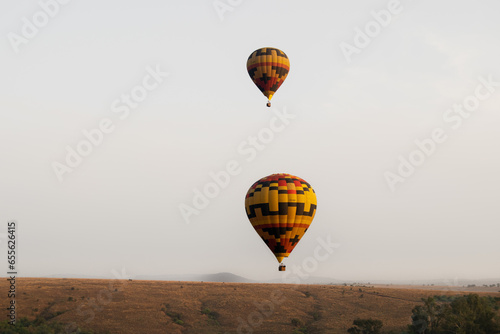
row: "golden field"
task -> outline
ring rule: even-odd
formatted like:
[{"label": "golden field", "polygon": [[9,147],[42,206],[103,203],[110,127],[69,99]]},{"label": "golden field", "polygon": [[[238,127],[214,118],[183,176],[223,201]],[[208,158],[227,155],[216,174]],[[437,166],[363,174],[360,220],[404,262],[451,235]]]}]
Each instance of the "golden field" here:
[{"label": "golden field", "polygon": [[[62,323],[74,324],[83,329],[92,330],[98,333],[148,333],[292,333],[296,328],[291,319],[296,319],[311,333],[346,333],[355,318],[370,318],[383,320],[383,331],[400,330],[410,323],[411,309],[421,302],[421,298],[437,295],[452,295],[470,293],[454,291],[445,287],[426,287],[370,286],[309,285],[188,282],[86,279],[17,278],[16,285],[17,318],[26,317],[33,319],[40,314]],[[2,278],[0,289],[6,297],[8,290],[8,281]],[[2,298],[0,306],[7,315],[8,298]],[[481,295],[500,296],[498,292],[474,292]]]}]

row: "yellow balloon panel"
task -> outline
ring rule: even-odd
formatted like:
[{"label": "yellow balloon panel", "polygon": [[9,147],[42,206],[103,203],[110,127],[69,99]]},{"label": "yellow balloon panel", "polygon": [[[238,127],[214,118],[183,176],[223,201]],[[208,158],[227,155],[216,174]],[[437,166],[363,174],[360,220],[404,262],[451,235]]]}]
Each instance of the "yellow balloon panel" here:
[{"label": "yellow balloon panel", "polygon": [[249,57],[247,61],[247,70],[252,80],[265,96],[271,99],[272,97],[285,80],[289,72],[290,64],[287,55],[281,50],[274,48],[262,48],[253,52]]},{"label": "yellow balloon panel", "polygon": [[314,190],[307,182],[300,178],[289,174],[273,174],[259,180],[253,184],[248,191],[245,200],[246,213],[253,227],[277,258],[279,262],[290,254],[310,226],[316,212],[317,202]]}]

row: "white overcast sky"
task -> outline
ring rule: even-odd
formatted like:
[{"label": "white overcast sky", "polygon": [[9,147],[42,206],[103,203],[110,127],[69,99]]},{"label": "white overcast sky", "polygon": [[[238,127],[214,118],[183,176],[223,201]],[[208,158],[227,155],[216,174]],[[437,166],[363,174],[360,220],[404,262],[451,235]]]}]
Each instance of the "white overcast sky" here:
[{"label": "white overcast sky", "polygon": [[[6,252],[5,234],[8,220],[15,219],[19,225],[18,271],[21,276],[84,275],[113,277],[112,271],[124,268],[128,275],[199,274],[225,271],[255,279],[279,278],[276,260],[251,227],[244,210],[244,195],[253,182],[271,173],[284,172],[304,178],[317,190],[318,211],[311,227],[287,261],[289,268],[312,261],[319,238],[329,238],[339,246],[327,259],[323,258],[309,275],[355,280],[500,278],[500,84],[500,26],[498,1],[458,1],[402,0],[394,3],[398,10],[382,28],[371,12],[387,11],[391,1],[219,1],[232,9],[219,14],[211,0],[175,1],[73,0],[63,6],[29,37],[28,22],[44,19],[40,2],[0,0],[0,212],[2,252]],[[252,51],[268,45],[286,51],[292,65],[288,78],[273,99],[273,109],[265,108],[266,99],[250,81],[245,62]],[[86,138],[81,131],[97,128],[103,119],[109,119],[114,128],[60,183],[53,169],[53,162],[65,164],[68,146],[74,149]],[[193,206],[194,193],[212,181],[209,173],[221,171],[234,159],[240,171],[187,225],[180,212],[180,204]],[[397,173],[400,157],[418,156],[415,140],[429,139],[437,127],[447,136],[414,172],[391,191],[385,173]],[[127,117],[113,111],[112,104],[141,85],[149,67],[170,73]],[[252,147],[248,139],[269,126],[277,112],[295,116],[253,158],[239,150]],[[471,102],[477,90],[486,96],[466,118],[446,112],[456,104]],[[367,27],[372,29],[369,44],[356,50],[348,62],[340,46],[355,45],[356,35]],[[25,38],[14,50],[12,37]],[[6,269],[6,256],[1,255],[0,265]],[[492,82],[488,89],[478,78]]]}]

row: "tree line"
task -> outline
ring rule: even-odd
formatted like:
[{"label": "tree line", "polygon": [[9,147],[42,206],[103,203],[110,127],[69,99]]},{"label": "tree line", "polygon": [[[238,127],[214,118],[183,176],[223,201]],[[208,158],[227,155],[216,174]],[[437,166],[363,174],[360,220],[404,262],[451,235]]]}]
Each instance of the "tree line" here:
[{"label": "tree line", "polygon": [[[439,296],[423,298],[423,305],[417,305],[412,310],[411,321],[406,330],[401,332],[393,331],[388,333],[398,334],[491,334],[500,333],[500,319],[498,313],[500,298],[496,297],[486,296],[481,297],[476,294],[470,294],[462,296]],[[349,328],[347,332],[351,334],[382,334],[383,324],[381,320],[373,319],[356,319],[353,323],[353,327]]]}]

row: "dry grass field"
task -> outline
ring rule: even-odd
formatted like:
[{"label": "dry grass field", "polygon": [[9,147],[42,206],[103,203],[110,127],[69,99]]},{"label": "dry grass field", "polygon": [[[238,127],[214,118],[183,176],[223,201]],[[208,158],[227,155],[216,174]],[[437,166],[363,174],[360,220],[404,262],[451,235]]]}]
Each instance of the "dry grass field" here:
[{"label": "dry grass field", "polygon": [[[79,328],[92,330],[98,333],[144,333],[148,334],[163,333],[270,333],[292,333],[297,328],[292,323],[292,319],[297,319],[308,329],[308,333],[346,333],[355,318],[371,318],[383,320],[383,331],[398,330],[410,323],[411,309],[427,296],[464,294],[464,292],[451,291],[445,287],[441,290],[399,288],[395,286],[360,287],[356,286],[261,284],[110,280],[84,279],[18,278],[16,299],[18,318],[25,316],[32,319],[41,314],[61,323],[76,323]],[[8,281],[3,279],[0,284],[1,293],[7,295]],[[0,307],[6,313],[8,299],[2,297]],[[500,292],[478,292],[478,294],[500,297]]]}]

